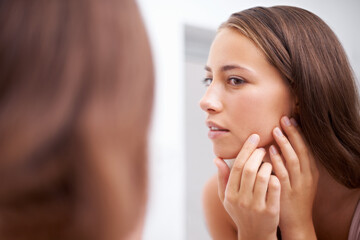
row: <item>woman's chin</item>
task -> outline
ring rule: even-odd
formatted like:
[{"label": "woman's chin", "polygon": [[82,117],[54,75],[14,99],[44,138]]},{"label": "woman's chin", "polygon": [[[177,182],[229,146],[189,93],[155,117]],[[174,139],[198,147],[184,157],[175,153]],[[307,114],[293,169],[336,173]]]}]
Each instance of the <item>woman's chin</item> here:
[{"label": "woman's chin", "polygon": [[236,158],[240,150],[241,149],[232,149],[216,148],[214,145],[213,149],[215,156],[216,156],[222,159],[232,159]]}]

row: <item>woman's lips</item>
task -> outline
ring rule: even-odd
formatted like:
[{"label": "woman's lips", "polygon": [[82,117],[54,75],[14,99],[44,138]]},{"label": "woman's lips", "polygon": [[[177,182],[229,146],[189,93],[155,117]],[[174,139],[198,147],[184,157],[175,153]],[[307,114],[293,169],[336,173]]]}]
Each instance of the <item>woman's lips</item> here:
[{"label": "woman's lips", "polygon": [[215,130],[210,130],[208,133],[208,137],[211,139],[215,139],[223,136],[228,133],[230,132],[227,130],[221,130],[213,131]]},{"label": "woman's lips", "polygon": [[207,121],[206,123],[209,128],[208,137],[211,139],[215,139],[223,136],[228,133],[229,133],[229,130],[224,128],[217,124],[211,121]]}]

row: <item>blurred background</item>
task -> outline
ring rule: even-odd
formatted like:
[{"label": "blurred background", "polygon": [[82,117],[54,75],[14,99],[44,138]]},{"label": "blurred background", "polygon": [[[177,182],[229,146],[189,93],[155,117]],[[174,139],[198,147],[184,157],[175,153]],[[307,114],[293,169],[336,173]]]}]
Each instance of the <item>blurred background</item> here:
[{"label": "blurred background", "polygon": [[207,129],[205,125],[205,114],[201,111],[198,103],[206,88],[201,83],[205,73],[204,68],[209,48],[218,26],[228,18],[231,13],[256,6],[291,5],[301,7],[311,11],[321,17],[334,31],[342,42],[359,83],[360,69],[360,0],[354,0],[254,0],[137,0],[145,22],[152,47],[156,76],[156,96],[150,138],[150,162],[149,166],[150,174],[148,211],[146,219],[144,235],[145,240],[160,240],[164,239],[179,240],[197,240],[210,239],[204,221],[201,202],[203,186],[208,178],[217,172],[213,163],[212,145],[207,137]]}]

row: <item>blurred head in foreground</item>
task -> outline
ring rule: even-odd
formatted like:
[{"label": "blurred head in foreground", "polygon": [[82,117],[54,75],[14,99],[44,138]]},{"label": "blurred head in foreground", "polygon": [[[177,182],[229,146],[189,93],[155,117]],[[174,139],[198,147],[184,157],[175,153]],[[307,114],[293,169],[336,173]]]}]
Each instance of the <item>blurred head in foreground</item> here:
[{"label": "blurred head in foreground", "polygon": [[0,239],[129,239],[136,228],[140,228],[145,209],[147,169],[147,133],[152,106],[153,88],[153,73],[150,50],[145,30],[137,7],[133,0],[92,0],[12,1],[0,1]]}]

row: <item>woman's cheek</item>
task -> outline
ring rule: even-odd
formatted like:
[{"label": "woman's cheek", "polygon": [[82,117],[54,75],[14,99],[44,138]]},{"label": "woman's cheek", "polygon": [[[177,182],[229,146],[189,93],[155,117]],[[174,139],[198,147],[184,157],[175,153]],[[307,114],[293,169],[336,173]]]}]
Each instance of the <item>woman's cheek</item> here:
[{"label": "woman's cheek", "polygon": [[275,126],[274,127],[270,127],[265,129],[261,129],[258,134],[259,134],[260,138],[259,147],[264,147],[269,146],[269,145],[274,143],[274,139],[272,135],[272,130]]},{"label": "woman's cheek", "polygon": [[263,101],[268,98],[257,96],[250,96],[247,98],[243,99],[242,103],[250,103],[248,104],[240,104],[239,108],[242,112],[237,113],[238,118],[236,120],[239,124],[238,131],[239,135],[245,140],[249,136],[254,133],[259,134],[260,140],[259,147],[263,147],[273,143],[274,139],[272,133],[273,128],[279,125],[279,121],[281,117],[281,111],[270,101]]}]

